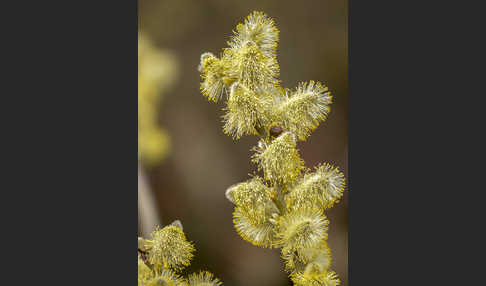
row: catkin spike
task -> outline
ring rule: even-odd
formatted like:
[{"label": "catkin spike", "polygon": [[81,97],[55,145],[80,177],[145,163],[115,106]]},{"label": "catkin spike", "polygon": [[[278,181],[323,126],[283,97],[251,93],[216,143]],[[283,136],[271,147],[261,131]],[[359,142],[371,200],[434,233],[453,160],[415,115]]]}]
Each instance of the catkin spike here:
[{"label": "catkin spike", "polygon": [[158,286],[162,285],[169,286],[218,286],[222,285],[221,281],[213,276],[213,274],[207,271],[203,271],[189,275],[188,280],[178,274],[177,272],[188,266],[195,250],[193,244],[187,241],[183,230],[182,223],[178,220],[163,228],[157,227],[151,234],[153,240],[146,240],[139,237],[138,244],[138,286]]},{"label": "catkin spike", "polygon": [[222,282],[211,273],[207,271],[202,271],[198,273],[193,273],[189,275],[187,279],[188,285],[189,286],[218,286],[222,285]]},{"label": "catkin spike", "polygon": [[321,164],[316,167],[314,172],[305,174],[305,176],[298,181],[285,199],[288,209],[303,207],[315,207],[319,209],[326,209],[330,208],[342,197],[345,186],[345,182],[344,175],[336,168],[329,164]]},{"label": "catkin spike", "polygon": [[167,269],[163,269],[160,273],[156,275],[152,278],[144,283],[143,286],[185,286],[187,285],[185,279],[180,276],[171,270]]},{"label": "catkin spike", "polygon": [[161,268],[179,270],[190,264],[190,261],[193,257],[193,253],[195,249],[192,243],[188,242],[182,229],[174,225],[169,225],[161,229],[158,226],[151,234],[153,245],[149,253],[148,258],[151,264],[155,265],[159,269]]},{"label": "catkin spike", "polygon": [[266,186],[262,178],[256,176],[245,182],[237,184],[229,188],[226,195],[231,198],[231,200],[250,221],[252,224],[257,225],[264,223],[275,214],[277,214],[279,211],[272,199],[275,197],[274,190]]},{"label": "catkin spike", "polygon": [[287,248],[282,249],[282,257],[286,262],[285,266],[287,271],[293,272],[303,271],[312,264],[314,268],[318,268],[320,272],[327,271],[331,264],[332,259],[330,250],[326,241],[322,241],[322,242],[319,246],[310,248],[302,248],[297,251]]},{"label": "catkin spike", "polygon": [[329,105],[332,103],[332,97],[327,87],[318,82],[311,81],[308,83],[300,83],[294,92],[290,93],[288,91],[283,100],[280,100],[280,104],[276,107],[274,116],[283,122],[282,124],[285,129],[294,133],[299,140],[305,140],[315,128],[317,128],[320,123],[326,119],[330,109]]},{"label": "catkin spike", "polygon": [[279,36],[279,31],[274,24],[274,20],[270,18],[262,12],[256,11],[248,16],[243,24],[238,24],[231,40],[227,43],[231,48],[236,50],[244,47],[251,43],[257,46],[263,54],[265,56],[270,58],[275,56],[276,49],[278,44]]},{"label": "catkin spike", "polygon": [[141,286],[154,277],[154,273],[145,263],[139,256],[138,259],[138,285]]},{"label": "catkin spike", "polygon": [[295,286],[336,286],[340,285],[340,281],[337,275],[334,271],[326,271],[322,273],[309,271],[310,272],[298,272],[290,276]]},{"label": "catkin spike", "polygon": [[201,75],[202,80],[201,87],[202,94],[210,100],[216,102],[228,94],[227,85],[226,87],[225,80],[226,62],[219,59],[210,53],[204,53],[201,57],[201,62],[198,69],[202,72]]},{"label": "catkin spike", "polygon": [[303,251],[312,248],[321,248],[323,242],[327,239],[328,235],[327,231],[329,222],[324,214],[318,210],[312,209],[302,208],[285,214],[279,218],[278,225],[278,230],[276,236],[277,240],[276,243],[283,248],[282,252],[293,251],[297,251],[302,258],[304,255]]},{"label": "catkin spike", "polygon": [[295,137],[291,132],[284,132],[275,139],[269,144],[263,143],[264,148],[260,149],[253,149],[257,152],[253,155],[252,160],[253,162],[258,164],[260,170],[261,168],[264,172],[265,179],[275,184],[281,184],[286,185],[296,180],[301,174],[305,167],[303,161],[300,156],[296,146]]},{"label": "catkin spike", "polygon": [[255,135],[259,137],[258,145],[253,149],[252,162],[258,164],[258,170],[263,172],[263,178],[256,176],[248,181],[231,186],[225,193],[226,198],[235,205],[233,220],[235,228],[240,236],[254,245],[262,247],[280,247],[282,256],[285,261],[285,267],[295,285],[304,286],[337,286],[340,282],[335,272],[330,271],[331,253],[326,241],[329,222],[324,214],[323,210],[330,208],[342,197],[345,186],[344,176],[338,169],[328,164],[317,165],[314,172],[307,171],[297,148],[297,141],[303,141],[328,117],[332,100],[328,87],[318,82],[312,81],[299,83],[295,91],[281,87],[278,78],[280,71],[276,57],[279,34],[273,20],[261,12],[252,12],[242,24],[238,24],[220,59],[208,53],[202,55],[199,69],[203,80],[201,84],[202,94],[212,100],[217,101],[229,93],[223,118],[225,133],[236,140],[245,135]]},{"label": "catkin spike", "polygon": [[260,223],[250,219],[239,207],[236,207],[233,214],[233,222],[236,230],[239,235],[245,240],[251,243],[256,246],[267,248],[275,247],[274,239],[274,224],[270,221],[271,219],[269,218]]},{"label": "catkin spike", "polygon": [[237,78],[240,83],[253,91],[257,91],[260,89],[269,88],[278,83],[276,78],[279,73],[279,67],[275,58],[271,57],[272,58],[265,57],[263,53],[258,48],[258,47],[252,44],[248,44],[247,46],[235,51],[231,62],[231,66],[228,71],[228,76]]},{"label": "catkin spike", "polygon": [[231,95],[227,102],[226,113],[223,117],[225,124],[223,129],[226,134],[231,135],[234,139],[238,139],[244,135],[257,135],[259,131],[266,123],[268,121],[265,110],[266,109],[270,99],[264,94],[258,94],[246,88],[238,83],[234,83],[231,88]]}]

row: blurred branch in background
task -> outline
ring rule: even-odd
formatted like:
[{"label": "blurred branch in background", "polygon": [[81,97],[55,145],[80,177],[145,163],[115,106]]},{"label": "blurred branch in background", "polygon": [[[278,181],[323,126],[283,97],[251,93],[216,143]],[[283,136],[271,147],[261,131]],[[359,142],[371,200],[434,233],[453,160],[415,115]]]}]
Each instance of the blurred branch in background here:
[{"label": "blurred branch in background", "polygon": [[139,163],[138,174],[138,205],[139,227],[139,235],[147,237],[154,230],[156,225],[161,225],[157,209],[157,205],[155,202],[155,198],[150,187],[145,174]]},{"label": "blurred branch in background", "polygon": [[149,38],[145,35],[140,34],[138,42],[138,136],[139,156],[140,160],[139,165],[138,205],[139,213],[139,233],[145,236],[149,234],[160,221],[156,202],[148,180],[144,171],[144,167],[150,168],[158,164],[166,157],[170,150],[170,144],[169,137],[166,131],[160,127],[158,123],[159,109],[161,101],[161,97],[166,89],[172,85],[175,80],[177,71],[177,66],[175,56],[168,51],[161,50],[154,47]]}]

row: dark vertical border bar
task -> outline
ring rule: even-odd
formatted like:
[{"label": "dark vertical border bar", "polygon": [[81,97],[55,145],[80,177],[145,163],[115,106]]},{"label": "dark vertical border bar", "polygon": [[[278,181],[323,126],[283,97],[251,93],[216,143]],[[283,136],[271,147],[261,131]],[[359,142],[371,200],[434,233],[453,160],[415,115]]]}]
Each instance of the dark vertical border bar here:
[{"label": "dark vertical border bar", "polygon": [[34,284],[59,285],[135,285],[137,278],[135,253],[137,217],[137,0],[123,1],[47,1],[31,3],[5,3],[3,14],[13,16],[6,26],[10,32],[4,43],[11,51],[2,53],[14,63],[6,69],[9,73],[4,82],[12,85],[12,89],[3,93],[16,102],[2,105],[12,113],[8,120],[13,132],[6,132],[14,148],[6,148],[11,163],[3,161],[9,170],[3,174],[12,184],[1,189],[9,197],[1,200],[12,208],[2,216],[8,220],[3,229],[3,236],[12,241],[3,243],[8,266],[2,279],[14,280],[0,283],[2,285],[25,285]]},{"label": "dark vertical border bar", "polygon": [[477,214],[483,208],[475,197],[482,184],[472,182],[477,178],[481,179],[483,167],[474,164],[484,152],[484,140],[469,137],[475,133],[465,130],[484,130],[484,121],[477,118],[484,105],[478,105],[475,98],[484,89],[477,77],[482,74],[467,65],[478,65],[479,58],[484,58],[484,45],[478,54],[473,53],[479,45],[474,39],[483,34],[483,25],[478,25],[480,9],[449,2],[433,3],[421,1],[369,1],[349,0],[349,88],[350,92],[349,195],[349,285],[475,285],[485,284],[482,277],[479,283],[472,283],[473,276],[481,273],[482,263],[471,257],[483,249],[484,235],[481,240],[476,231],[483,222]]},{"label": "dark vertical border bar", "polygon": [[409,195],[417,186],[409,179],[412,171],[415,178],[419,178],[420,172],[415,172],[420,161],[419,157],[408,152],[420,147],[415,145],[416,131],[420,130],[415,125],[420,121],[410,120],[410,116],[420,116],[420,108],[415,108],[415,104],[408,104],[411,90],[421,93],[410,85],[410,81],[413,77],[411,51],[407,42],[414,39],[409,36],[411,26],[401,13],[406,11],[403,3],[378,1],[363,1],[349,0],[349,86],[350,90],[349,197],[349,265],[350,285],[385,284],[397,282],[415,284],[413,276],[407,275],[408,270],[421,271],[413,267],[421,254],[415,251],[417,237],[414,228],[419,225],[413,221],[420,219],[419,215],[414,214],[421,206],[416,203],[417,197]]}]

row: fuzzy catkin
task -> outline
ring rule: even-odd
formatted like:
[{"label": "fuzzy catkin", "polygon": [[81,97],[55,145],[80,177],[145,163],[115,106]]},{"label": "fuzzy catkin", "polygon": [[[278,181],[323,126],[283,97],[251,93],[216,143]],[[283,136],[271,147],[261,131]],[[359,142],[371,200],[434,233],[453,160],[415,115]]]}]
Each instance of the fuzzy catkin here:
[{"label": "fuzzy catkin", "polygon": [[229,47],[223,49],[219,59],[207,52],[202,55],[200,65],[202,94],[214,102],[226,97],[223,131],[236,140],[247,135],[254,135],[259,138],[258,145],[253,150],[252,161],[264,175],[254,175],[252,179],[229,187],[226,192],[226,198],[235,205],[233,220],[236,231],[243,239],[259,247],[280,248],[285,268],[295,286],[335,286],[340,284],[337,274],[331,270],[331,251],[327,244],[329,222],[324,211],[333,206],[342,197],[345,186],[345,179],[339,169],[329,164],[320,164],[312,171],[306,168],[297,148],[297,141],[305,141],[319,124],[327,119],[332,101],[332,96],[327,86],[316,81],[302,82],[293,90],[281,86],[278,77],[280,73],[276,54],[279,36],[274,20],[260,12],[252,12],[243,23],[237,25],[233,36],[228,43]]},{"label": "fuzzy catkin", "polygon": [[190,274],[187,278],[180,275],[180,271],[184,268],[189,265],[195,250],[193,244],[186,239],[181,222],[177,220],[172,223],[162,228],[158,227],[151,233],[151,239],[138,238],[138,286],[158,286],[162,285],[169,286],[219,286],[223,283],[211,273],[207,271],[203,271],[197,274]]}]

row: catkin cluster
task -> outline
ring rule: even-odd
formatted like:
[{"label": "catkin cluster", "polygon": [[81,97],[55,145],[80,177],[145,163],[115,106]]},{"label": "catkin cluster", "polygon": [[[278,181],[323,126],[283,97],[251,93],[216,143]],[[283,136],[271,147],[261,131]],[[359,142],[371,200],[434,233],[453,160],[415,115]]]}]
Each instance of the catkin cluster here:
[{"label": "catkin cluster", "polygon": [[192,243],[187,240],[182,228],[182,224],[178,221],[174,221],[171,225],[166,226],[163,228],[156,228],[151,234],[151,239],[138,238],[138,286],[219,286],[223,284],[211,273],[207,271],[203,271],[191,274],[186,278],[177,273],[190,264],[195,249]]},{"label": "catkin cluster", "polygon": [[285,262],[285,268],[295,285],[309,286],[319,285],[334,286],[340,283],[336,273],[330,269],[331,263],[331,253],[327,243],[329,221],[326,217],[325,210],[331,207],[342,197],[345,186],[345,180],[342,173],[336,168],[328,164],[320,164],[312,170],[306,168],[295,143],[306,139],[317,126],[327,118],[332,98],[327,87],[318,82],[299,83],[295,89],[282,88],[278,79],[279,68],[276,58],[276,50],[280,32],[276,27],[274,21],[261,12],[254,12],[246,18],[244,23],[237,26],[233,36],[218,57],[210,53],[202,54],[199,69],[201,73],[201,90],[203,95],[213,102],[224,100],[226,104],[223,131],[237,140],[243,135],[255,135],[259,137],[259,143],[253,150],[252,162],[256,163],[263,176],[255,175],[247,181],[231,186],[226,192],[226,196],[235,206],[233,217],[235,229],[242,238],[257,246],[281,249],[281,255]]}]

